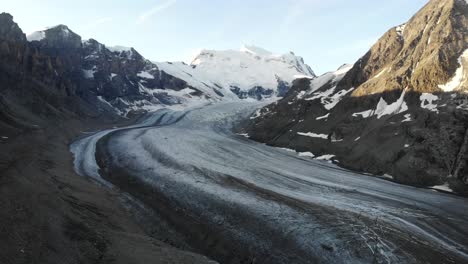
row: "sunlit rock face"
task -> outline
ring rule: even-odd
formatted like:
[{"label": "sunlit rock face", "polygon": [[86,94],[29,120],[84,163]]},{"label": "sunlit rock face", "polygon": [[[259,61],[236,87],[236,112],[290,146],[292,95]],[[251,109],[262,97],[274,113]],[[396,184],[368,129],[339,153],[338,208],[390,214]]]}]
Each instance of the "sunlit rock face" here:
[{"label": "sunlit rock face", "polygon": [[[346,65],[334,72],[327,73],[314,79],[298,79],[283,99],[266,107],[253,116],[245,131],[254,139],[303,152],[309,152],[317,156],[332,154],[342,166],[381,175],[391,175],[395,181],[421,186],[449,184],[460,192],[465,192],[468,179],[468,170],[466,162],[468,158],[468,98],[467,94],[468,44],[468,4],[463,0],[434,1],[430,2],[405,24],[392,28],[382,36],[369,52],[352,65]],[[313,137],[309,135],[326,135],[326,137]]]}]

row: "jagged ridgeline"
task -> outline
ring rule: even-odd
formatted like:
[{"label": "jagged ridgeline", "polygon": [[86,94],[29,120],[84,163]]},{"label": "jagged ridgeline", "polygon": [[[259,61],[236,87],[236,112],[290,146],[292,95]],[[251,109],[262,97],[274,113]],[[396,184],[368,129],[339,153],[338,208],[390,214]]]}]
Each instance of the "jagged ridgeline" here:
[{"label": "jagged ridgeline", "polygon": [[144,58],[133,48],[124,49],[110,48],[94,40],[82,41],[81,37],[64,25],[60,25],[36,32],[26,37],[10,15],[3,13],[0,17],[0,75],[2,95],[0,112],[2,116],[0,123],[11,129],[39,125],[50,117],[88,116],[93,117],[101,115],[125,115],[132,111],[138,112],[156,109],[162,105],[168,105],[185,103],[195,98],[201,101],[211,97],[210,92],[203,93],[196,88],[189,85],[183,80],[176,78],[161,71],[152,63]]},{"label": "jagged ridgeline", "polygon": [[65,117],[69,115],[90,116],[109,115],[121,116],[155,110],[164,107],[178,105],[185,107],[226,100],[236,100],[249,98],[262,99],[284,95],[290,87],[295,76],[314,76],[313,71],[304,62],[302,58],[290,53],[283,55],[276,55],[260,48],[248,46],[239,51],[201,51],[192,64],[166,62],[160,63],[149,61],[134,49],[119,46],[109,47],[93,39],[84,40],[64,24],[44,29],[25,36],[10,14],[2,13],[0,17],[0,55],[2,59],[0,63],[2,87],[1,107],[2,121],[11,128],[28,126],[40,123],[50,115]]},{"label": "jagged ridgeline", "polygon": [[420,186],[449,185],[458,192],[465,192],[468,181],[468,170],[467,166],[468,152],[468,3],[464,0],[432,0],[405,24],[393,28],[386,32],[368,52],[353,65],[345,65],[335,72],[331,72],[314,79],[299,79],[283,99],[261,110],[253,117],[248,129],[249,135],[254,139],[303,152],[312,152],[315,156],[327,155],[343,166],[358,170],[391,177],[396,181]]}]

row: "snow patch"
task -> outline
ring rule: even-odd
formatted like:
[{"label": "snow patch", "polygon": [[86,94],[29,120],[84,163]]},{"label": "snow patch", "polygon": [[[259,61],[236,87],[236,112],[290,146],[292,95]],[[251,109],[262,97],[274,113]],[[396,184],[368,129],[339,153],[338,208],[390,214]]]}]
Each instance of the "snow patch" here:
[{"label": "snow patch", "polygon": [[27,35],[27,39],[29,42],[34,41],[40,41],[46,37],[46,35],[45,31],[37,31]]},{"label": "snow patch", "polygon": [[391,175],[389,174],[385,174],[381,177],[392,180],[395,178]]},{"label": "snow patch", "polygon": [[400,122],[403,122],[401,123],[406,122],[411,122],[412,121],[411,114],[407,114],[403,116],[406,118]]},{"label": "snow patch", "polygon": [[141,71],[143,72],[140,72],[136,75],[139,77],[147,79],[154,79],[155,77],[153,75],[146,71]]},{"label": "snow patch", "polygon": [[296,153],[296,151],[292,149],[286,148],[277,148],[288,152],[292,152]]},{"label": "snow patch", "polygon": [[318,160],[322,160],[329,161],[335,157],[335,155],[329,154],[325,155],[323,155],[316,158]]},{"label": "snow patch", "polygon": [[406,23],[401,25],[400,25],[396,27],[396,31],[399,36],[402,37],[403,37],[404,32],[406,27]]},{"label": "snow patch", "polygon": [[383,98],[380,98],[380,100],[378,104],[374,113],[375,116],[376,114],[378,119],[385,115],[390,115],[402,113],[407,111],[408,107],[404,99],[406,92],[406,88],[402,93],[399,99],[395,102],[389,105]]},{"label": "snow patch", "polygon": [[439,112],[437,108],[438,105],[433,102],[437,101],[439,99],[438,96],[434,95],[430,93],[422,93],[420,97],[421,105],[422,108],[427,109],[434,112]]},{"label": "snow patch", "polygon": [[298,155],[301,157],[307,157],[314,158],[315,156],[313,153],[309,152],[298,152]]},{"label": "snow patch", "polygon": [[310,88],[308,94],[311,94],[318,89],[319,89],[328,83],[338,83],[345,75],[354,65],[352,64],[344,64],[344,65],[340,67],[337,71],[332,72],[328,72],[322,75],[311,80]]},{"label": "snow patch", "polygon": [[434,186],[430,187],[431,189],[440,191],[449,192],[453,193],[454,192],[450,187],[448,183],[446,183],[442,185]]},{"label": "snow patch", "polygon": [[298,135],[309,137],[316,138],[328,139],[328,135],[324,134],[318,134],[311,132],[305,133],[301,132],[297,132]]},{"label": "snow patch", "polygon": [[247,133],[239,133],[236,135],[242,136],[246,138],[249,138],[249,134]]},{"label": "snow patch", "polygon": [[83,76],[87,79],[92,79],[94,78],[94,74],[97,72],[96,67],[94,67],[90,70],[82,70],[83,74]]},{"label": "snow patch", "polygon": [[320,117],[317,117],[316,120],[319,120],[328,119],[328,118],[330,114],[331,113],[329,113],[325,115]]},{"label": "snow patch", "polygon": [[315,79],[314,77],[306,75],[300,74],[296,75],[294,75],[294,79]]},{"label": "snow patch", "polygon": [[323,101],[328,102],[323,106],[328,110],[330,110],[336,106],[342,99],[345,95],[353,91],[354,89],[354,87],[353,87],[348,90],[341,90],[330,97],[322,101],[323,103]]},{"label": "snow patch", "polygon": [[107,47],[106,45],[106,48],[112,52],[119,52],[117,53],[126,52],[131,52],[132,48],[128,47],[120,46],[113,46]]},{"label": "snow patch", "polygon": [[[257,109],[256,112],[249,118],[252,120],[262,116],[262,109]],[[266,107],[265,109],[267,109]]]},{"label": "snow patch", "polygon": [[365,111],[352,114],[353,117],[357,117],[361,116],[363,118],[367,118],[373,116],[377,116],[378,119],[386,115],[393,115],[402,113],[407,111],[408,107],[404,99],[406,92],[406,88],[402,93],[399,99],[395,102],[391,104],[389,104],[381,97],[377,105],[375,110],[367,110]]},{"label": "snow patch", "polygon": [[463,83],[467,82],[466,77],[465,79],[464,72],[465,72],[463,60],[468,60],[468,49],[466,49],[462,54],[458,60],[458,61],[460,65],[458,69],[456,70],[455,75],[448,83],[441,85],[437,86],[445,92],[451,92],[459,88],[461,88]]},{"label": "snow patch", "polygon": [[388,71],[388,68],[384,68],[384,69],[377,74],[377,75],[372,78],[373,79],[377,79],[378,78],[386,72]]},{"label": "snow patch", "polygon": [[366,110],[366,111],[355,113],[352,114],[353,117],[357,117],[361,116],[363,118],[367,118],[373,115],[374,111],[375,110]]},{"label": "snow patch", "polygon": [[336,89],[336,86],[324,91],[319,93],[315,93],[312,97],[304,99],[307,101],[318,99],[320,98],[321,102],[323,105],[325,109],[330,110],[334,108],[342,99],[344,96],[354,90],[354,88],[350,88],[349,90],[341,90],[335,93],[334,93]]},{"label": "snow patch", "polygon": [[306,93],[306,91],[301,91],[301,93],[300,91],[296,97],[298,99],[302,99]]}]

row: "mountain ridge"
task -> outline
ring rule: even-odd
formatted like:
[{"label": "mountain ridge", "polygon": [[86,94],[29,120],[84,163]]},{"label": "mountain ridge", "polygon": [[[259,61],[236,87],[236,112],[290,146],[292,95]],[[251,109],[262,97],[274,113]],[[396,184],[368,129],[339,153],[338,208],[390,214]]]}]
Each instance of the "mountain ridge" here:
[{"label": "mountain ridge", "polygon": [[[314,79],[298,79],[284,98],[262,109],[246,124],[243,133],[248,133],[252,139],[276,146],[289,148],[301,152],[313,153],[315,157],[329,154],[340,166],[377,175],[391,175],[396,182],[420,186],[450,185],[457,193],[467,194],[468,174],[466,163],[468,155],[466,150],[468,130],[467,60],[464,55],[468,47],[468,5],[465,1],[455,0],[440,1],[432,0],[405,24],[389,29],[367,53],[337,78],[337,72],[331,72]],[[444,85],[451,87],[444,91]]]},{"label": "mountain ridge", "polygon": [[[311,68],[305,64],[302,58],[290,53],[283,55],[276,55],[261,48],[250,46],[244,46],[240,51],[228,50],[224,51],[204,50],[196,57],[191,65],[175,62],[151,62],[143,57],[134,49],[121,46],[109,47],[92,39],[83,41],[65,25],[57,25],[28,35],[29,42],[39,42],[43,46],[77,48],[81,45],[85,53],[83,71],[85,79],[85,85],[91,85],[91,79],[100,79],[94,86],[103,88],[96,90],[92,87],[87,87],[99,96],[105,104],[114,107],[117,114],[126,114],[131,111],[150,110],[158,108],[162,105],[187,104],[194,100],[200,103],[211,101],[245,99],[251,98],[259,100],[271,97],[282,96],[289,88],[295,75],[302,75],[315,76]],[[133,68],[132,73],[123,74],[101,69],[89,61],[100,56],[107,56],[111,53],[118,56],[114,60],[127,60],[126,67]],[[192,89],[191,93],[177,94],[168,90],[189,91],[184,88]],[[102,74],[109,76],[110,82],[103,79]],[[120,81],[125,76],[123,82],[117,83],[112,80]],[[113,89],[117,90],[113,95],[109,92]],[[129,65],[128,60],[137,62]],[[98,50],[90,50],[89,47],[93,47]],[[138,73],[134,67],[138,65]],[[107,63],[99,60],[102,65]],[[132,80],[127,83],[126,78]]]},{"label": "mountain ridge", "polygon": [[438,1],[431,0],[414,16],[403,26],[394,27],[387,31],[356,64],[340,85],[343,89],[355,87],[354,96],[359,96],[392,90],[402,90],[407,87],[411,90],[422,92],[440,92],[439,85],[447,83],[454,74],[459,65],[457,60],[468,48],[467,26],[468,20],[464,14],[468,13],[468,6],[465,1],[455,0]]}]

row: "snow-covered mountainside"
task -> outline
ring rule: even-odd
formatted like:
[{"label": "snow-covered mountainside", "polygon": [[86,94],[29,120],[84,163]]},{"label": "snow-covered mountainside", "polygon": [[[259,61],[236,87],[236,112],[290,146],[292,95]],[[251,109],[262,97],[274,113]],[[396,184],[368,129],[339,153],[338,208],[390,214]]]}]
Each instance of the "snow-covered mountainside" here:
[{"label": "snow-covered mountainside", "polygon": [[[169,106],[183,107],[204,104],[214,101],[219,101],[222,97],[211,88],[196,84],[192,85],[159,69],[157,65],[146,59],[135,49],[121,46],[106,46],[93,39],[83,41],[80,36],[63,24],[32,33],[27,36],[27,42],[22,44],[36,49],[51,62],[50,68],[58,81],[67,81],[65,86],[69,95],[77,95],[91,105],[96,114],[107,112],[112,112],[117,115],[126,116],[130,113],[150,111]],[[47,69],[48,65],[38,65],[39,71]]]},{"label": "snow-covered mountainside", "polygon": [[197,87],[211,87],[224,96],[230,98],[234,95],[240,99],[251,98],[260,99],[275,96],[283,96],[287,91],[296,77],[303,76],[313,78],[315,75],[311,68],[306,64],[302,58],[297,56],[292,52],[282,55],[277,55],[258,47],[244,45],[239,51],[235,50],[226,50],[222,51],[208,50],[203,50],[198,54],[190,65],[183,63],[156,63],[159,68],[170,74],[187,81],[187,83]]},{"label": "snow-covered mountainside", "polygon": [[309,153],[313,156],[332,155],[334,160],[345,167],[380,175],[386,175],[401,183],[428,186],[448,184],[459,192],[468,192],[468,30],[468,3],[464,0],[432,0],[405,24],[389,29],[368,52],[353,65],[345,65],[338,70],[311,80],[306,78],[296,80],[293,86],[283,99],[262,109],[253,116],[246,132],[254,139],[274,145]]}]

